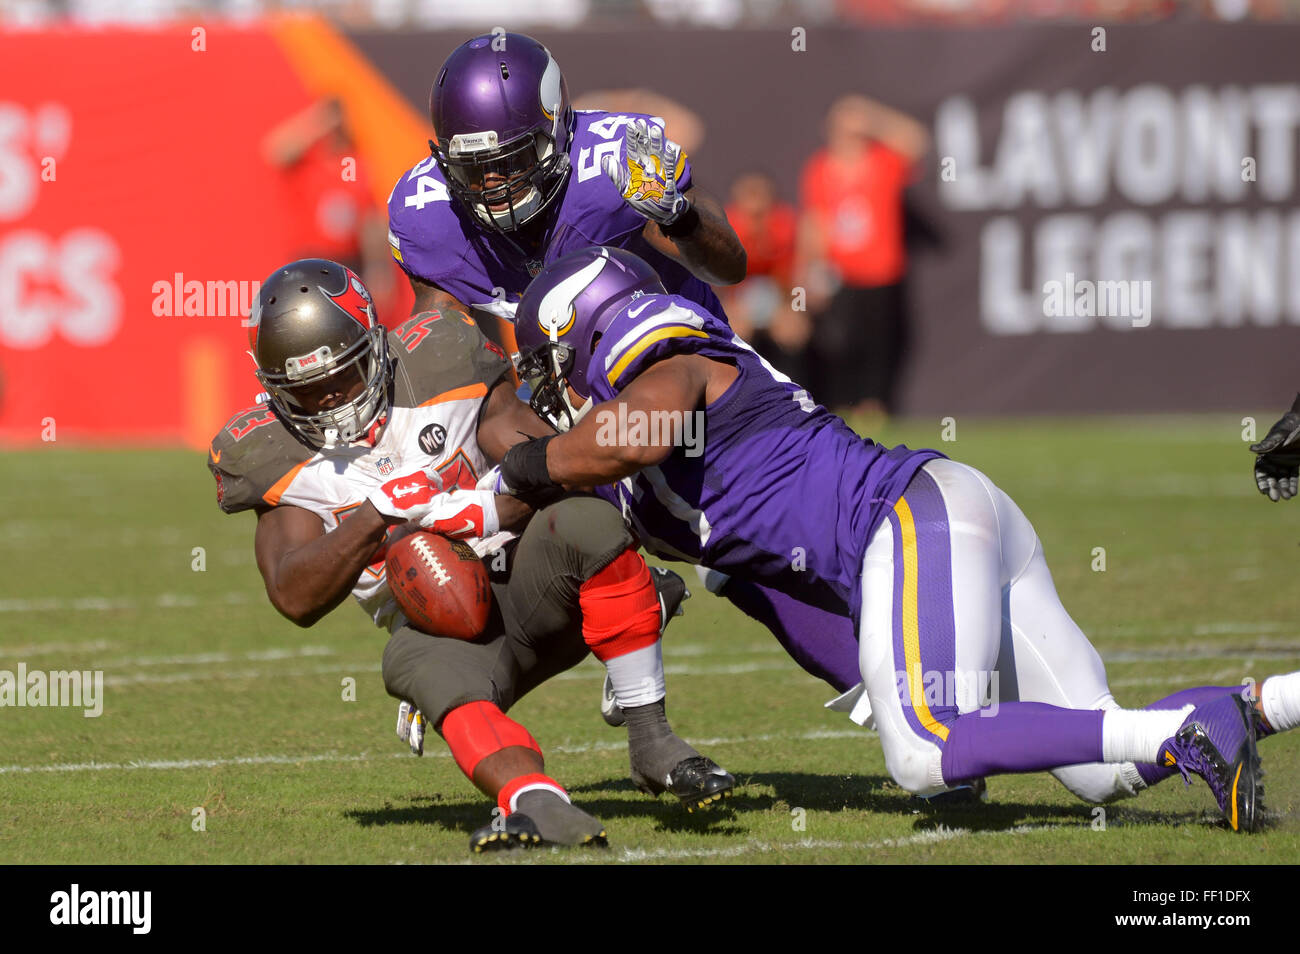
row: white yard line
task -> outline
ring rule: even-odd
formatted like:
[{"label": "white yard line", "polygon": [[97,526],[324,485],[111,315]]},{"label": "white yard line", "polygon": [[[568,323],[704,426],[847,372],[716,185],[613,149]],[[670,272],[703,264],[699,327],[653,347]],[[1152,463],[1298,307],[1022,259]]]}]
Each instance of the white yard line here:
[{"label": "white yard line", "polygon": [[57,653],[70,653],[77,654],[103,652],[117,645],[103,639],[77,642],[56,642],[31,644],[9,648],[0,646],[0,659],[15,659]]},{"label": "white yard line", "polygon": [[987,838],[1030,834],[1057,829],[1058,825],[1023,825],[1005,830],[987,830],[976,832],[968,829],[939,827],[933,830],[903,837],[861,842],[856,841],[804,839],[786,842],[776,841],[748,841],[739,845],[716,848],[686,849],[625,849],[603,856],[588,853],[567,855],[565,861],[577,864],[617,862],[630,863],[696,859],[723,859],[796,851],[851,850],[858,851],[908,847],[946,842],[970,837]]},{"label": "white yard line", "polygon": [[81,597],[77,598],[51,597],[34,598],[14,597],[0,597],[0,613],[27,613],[61,611],[92,611],[96,612],[129,609],[167,609],[219,605],[244,605],[253,601],[247,593],[237,591],[201,598],[192,594],[161,593],[146,599],[119,597]]},{"label": "white yard line", "polygon": [[[402,751],[382,754],[321,754],[243,756],[223,758],[168,760],[144,759],[125,762],[90,762],[0,766],[0,774],[91,772],[126,770],[169,770],[244,765],[279,765],[303,763],[360,762],[412,756],[394,736],[393,745]],[[871,736],[875,734],[860,729],[849,731],[832,731],[818,730],[802,733],[771,734],[723,738],[687,740],[698,746],[738,745],[777,740],[799,742]],[[618,741],[574,743],[548,745],[547,749],[558,753],[571,754],[626,750],[626,739],[621,737]],[[425,757],[449,757],[449,752],[433,738],[426,750]]]}]

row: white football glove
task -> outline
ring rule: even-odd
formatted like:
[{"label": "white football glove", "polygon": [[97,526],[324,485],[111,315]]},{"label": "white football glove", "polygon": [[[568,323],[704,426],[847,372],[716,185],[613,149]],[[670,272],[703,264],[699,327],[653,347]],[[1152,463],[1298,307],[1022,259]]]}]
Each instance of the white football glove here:
[{"label": "white football glove", "polygon": [[689,209],[690,201],[677,190],[677,179],[684,166],[684,159],[680,145],[667,139],[662,127],[637,118],[625,127],[622,157],[605,156],[602,161],[602,169],[619,191],[625,201],[644,217],[664,226],[671,225]]},{"label": "white football glove", "polygon": [[500,529],[494,495],[488,492],[455,487],[444,493],[444,482],[437,472],[416,471],[387,481],[369,495],[368,499],[380,514],[417,523],[422,527],[452,538],[483,537]]},{"label": "white football glove", "polygon": [[416,471],[389,480],[373,491],[367,498],[380,514],[418,523],[434,506],[433,502],[444,490],[442,478],[435,472]]},{"label": "white football glove", "polygon": [[485,537],[497,532],[500,527],[494,492],[486,490],[469,490],[458,488],[448,493],[436,495],[429,503],[427,512],[418,521],[421,527],[453,539]]},{"label": "white football glove", "polygon": [[413,754],[417,756],[423,756],[423,749],[425,722],[423,715],[413,704],[404,701],[399,704],[396,730],[399,740],[408,743]]},{"label": "white football glove", "polygon": [[503,477],[501,471],[501,466],[497,465],[486,472],[477,483],[477,490],[490,492],[495,495],[513,496],[513,491]]}]

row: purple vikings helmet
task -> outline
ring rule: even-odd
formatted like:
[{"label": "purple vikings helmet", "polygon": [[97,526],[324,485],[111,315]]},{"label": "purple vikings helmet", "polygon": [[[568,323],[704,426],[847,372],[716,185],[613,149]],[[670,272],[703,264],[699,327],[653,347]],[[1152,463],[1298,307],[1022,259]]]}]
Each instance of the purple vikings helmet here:
[{"label": "purple vikings helmet", "polygon": [[[518,372],[531,391],[530,404],[536,413],[562,432],[573,426],[592,407],[592,392],[589,381],[590,362],[600,337],[629,302],[646,294],[667,294],[656,270],[637,256],[619,248],[591,247],[568,254],[549,265],[529,284],[516,310],[515,331],[520,353]],[[567,390],[570,385],[586,403],[575,409]]]},{"label": "purple vikings helmet", "polygon": [[461,45],[450,55],[436,76],[430,96],[431,119],[437,136],[432,152],[452,194],[488,228],[513,232],[542,213],[562,191],[570,171],[568,151],[574,130],[574,115],[561,70],[547,49],[529,36],[505,33],[479,36]]}]

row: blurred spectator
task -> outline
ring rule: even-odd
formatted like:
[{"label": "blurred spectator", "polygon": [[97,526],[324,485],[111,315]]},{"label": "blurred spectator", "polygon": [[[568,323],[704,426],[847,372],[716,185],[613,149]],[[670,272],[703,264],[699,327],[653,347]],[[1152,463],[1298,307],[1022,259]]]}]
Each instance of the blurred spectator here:
[{"label": "blurred spectator", "polygon": [[792,310],[791,276],[794,260],[797,215],[793,207],[777,200],[775,182],[763,172],[748,172],[735,179],[726,208],[727,216],[747,252],[747,277],[739,285],[716,288],[734,330],[753,346],[779,370],[801,384],[807,384],[809,377],[806,350],[811,333],[811,325],[807,312]]},{"label": "blurred spectator", "polygon": [[360,275],[374,297],[377,312],[382,318],[395,313],[395,296],[399,293],[398,272],[387,245],[387,216],[374,204],[373,195],[358,149],[347,130],[342,104],[335,98],[324,98],[278,124],[263,139],[263,154],[269,164],[280,170],[293,207],[302,213],[294,219],[296,258],[319,257],[341,262]]},{"label": "blurred spectator", "polygon": [[642,113],[662,119],[669,138],[680,145],[689,156],[698,150],[704,141],[705,125],[699,115],[679,102],[646,88],[625,88],[591,91],[574,98],[573,108],[583,110],[600,110],[616,113]]},{"label": "blurred spectator", "polygon": [[905,341],[904,283],[906,267],[904,246],[903,191],[911,180],[919,160],[929,147],[929,135],[918,121],[861,95],[851,93],[834,102],[827,116],[827,146],[808,161],[801,176],[801,218],[798,231],[795,284],[805,288],[814,318],[813,350],[817,366],[816,398],[827,406],[850,413],[884,415],[891,409]]}]

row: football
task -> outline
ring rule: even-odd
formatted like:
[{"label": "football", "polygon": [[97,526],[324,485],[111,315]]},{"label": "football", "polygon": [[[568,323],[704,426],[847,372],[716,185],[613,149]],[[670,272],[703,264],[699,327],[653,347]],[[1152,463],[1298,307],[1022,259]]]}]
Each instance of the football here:
[{"label": "football", "polygon": [[491,593],[486,567],[468,544],[420,529],[389,544],[386,559],[387,580],[400,608],[414,627],[432,635],[468,640],[476,639],[486,627],[491,607]]}]

